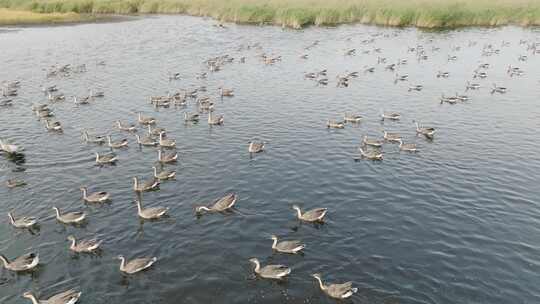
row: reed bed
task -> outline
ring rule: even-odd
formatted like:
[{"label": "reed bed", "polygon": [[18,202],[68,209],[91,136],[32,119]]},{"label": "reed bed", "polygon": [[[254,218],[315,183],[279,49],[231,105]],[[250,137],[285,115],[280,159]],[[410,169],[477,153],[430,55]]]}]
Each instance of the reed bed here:
[{"label": "reed bed", "polygon": [[80,22],[84,20],[88,20],[88,18],[76,13],[37,13],[30,11],[17,10],[7,9],[0,8],[0,25],[9,25],[32,24],[64,23],[67,22]]},{"label": "reed bed", "polygon": [[272,24],[286,27],[299,28],[311,25],[326,26],[348,23],[360,23],[390,26],[414,26],[422,28],[452,28],[466,26],[494,26],[512,24],[524,26],[540,25],[540,0],[372,0],[0,0],[0,7],[22,10],[27,10],[37,13],[73,13],[96,14],[185,14],[197,16],[209,16],[223,22],[230,22],[256,24]]}]

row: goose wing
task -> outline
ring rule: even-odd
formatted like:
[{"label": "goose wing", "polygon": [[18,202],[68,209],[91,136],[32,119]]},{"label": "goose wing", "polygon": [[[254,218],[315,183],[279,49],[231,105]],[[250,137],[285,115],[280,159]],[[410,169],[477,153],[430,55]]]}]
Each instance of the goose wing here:
[{"label": "goose wing", "polygon": [[50,298],[45,302],[48,304],[71,304],[76,303],[79,298],[81,294],[82,293],[72,289],[63,292],[55,295]]},{"label": "goose wing", "polygon": [[286,251],[291,252],[289,251],[299,250],[296,248],[303,248],[304,246],[304,244],[297,240],[293,240],[289,241],[282,241],[277,244],[276,247],[279,251]]},{"label": "goose wing", "polygon": [[141,211],[147,217],[157,217],[161,216],[167,212],[168,210],[168,208],[162,207],[154,207],[150,208],[147,208]]},{"label": "goose wing", "polygon": [[101,243],[102,242],[96,239],[89,239],[87,240],[80,240],[78,244],[77,243],[77,248],[84,251],[87,250],[92,250],[97,249],[100,245]]},{"label": "goose wing", "polygon": [[134,273],[145,269],[151,266],[158,259],[154,257],[155,258],[137,258],[130,261],[125,265],[126,272],[130,273]]},{"label": "goose wing", "polygon": [[284,265],[268,265],[260,269],[260,275],[264,277],[279,278],[287,275],[291,272],[290,268]]},{"label": "goose wing", "polygon": [[61,218],[68,221],[74,221],[79,219],[85,216],[85,213],[83,212],[72,212],[68,213],[61,215]]},{"label": "goose wing", "polygon": [[345,295],[349,292],[352,291],[352,282],[345,282],[347,283],[339,284],[330,284],[327,288],[327,292],[332,296],[338,298],[340,298]]},{"label": "goose wing", "polygon": [[302,217],[307,220],[317,220],[323,218],[327,211],[327,208],[317,208],[306,212]]},{"label": "goose wing", "polygon": [[22,269],[26,268],[30,265],[33,264],[34,260],[38,257],[37,254],[33,253],[28,253],[17,258],[10,263],[14,268]]},{"label": "goose wing", "polygon": [[217,200],[213,205],[212,209],[214,209],[218,211],[222,211],[232,207],[236,201],[237,199],[237,195],[233,193],[231,193]]}]

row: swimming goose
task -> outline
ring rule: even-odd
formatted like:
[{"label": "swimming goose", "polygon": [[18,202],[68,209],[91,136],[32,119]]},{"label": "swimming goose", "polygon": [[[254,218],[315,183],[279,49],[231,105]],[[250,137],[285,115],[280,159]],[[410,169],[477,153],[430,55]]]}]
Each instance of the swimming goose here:
[{"label": "swimming goose", "polygon": [[440,100],[441,105],[444,102],[451,104],[453,104],[457,103],[458,99],[457,97],[453,96],[446,97],[444,94],[442,94]]},{"label": "swimming goose", "polygon": [[344,54],[346,56],[351,56],[355,54],[356,53],[356,49],[353,48],[353,49],[346,50]]},{"label": "swimming goose", "polygon": [[156,128],[152,128],[151,125],[148,125],[148,134],[152,136],[160,136],[161,133],[165,133],[167,131],[163,128],[157,127]]},{"label": "swimming goose", "polygon": [[199,120],[199,114],[197,113],[189,113],[185,112],[184,115],[184,120],[187,122],[191,121],[192,122],[198,122]]},{"label": "swimming goose", "polygon": [[328,85],[329,79],[327,78],[322,78],[317,80],[317,85],[322,85],[324,86]]},{"label": "swimming goose", "polygon": [[435,132],[435,128],[429,127],[420,127],[418,123],[419,122],[414,121],[414,122],[416,125],[416,132],[417,134],[421,134],[429,138],[433,138]]},{"label": "swimming goose", "polygon": [[266,142],[255,142],[251,141],[253,142],[249,142],[248,151],[250,153],[259,153],[263,151],[264,151],[265,143]]},{"label": "swimming goose", "polygon": [[41,88],[43,92],[48,94],[49,93],[55,92],[58,91],[57,85],[53,85],[45,87],[42,86]]},{"label": "swimming goose", "polygon": [[101,203],[106,201],[110,199],[110,194],[106,192],[100,191],[102,192],[95,192],[89,195],[88,195],[86,187],[80,187],[81,192],[82,190],[83,200],[89,203]]},{"label": "swimming goose", "polygon": [[35,225],[37,224],[37,219],[34,217],[26,217],[26,216],[15,219],[12,213],[10,212],[9,211],[8,215],[11,225],[15,227],[16,228],[31,228]]},{"label": "swimming goose", "polygon": [[137,129],[136,126],[132,124],[126,125],[122,124],[118,119],[116,122],[116,124],[117,128],[122,131],[134,132],[138,130]]},{"label": "swimming goose", "polygon": [[139,181],[137,177],[133,177],[133,182],[134,182],[133,186],[133,190],[136,192],[145,192],[154,190],[158,189],[160,184],[159,179],[153,178],[152,180],[148,180],[141,183]]},{"label": "swimming goose", "polygon": [[36,115],[37,116],[41,119],[42,118],[49,118],[54,116],[54,114],[51,109],[45,108],[47,109],[40,110],[38,109],[34,111]]},{"label": "swimming goose", "polygon": [[144,117],[143,118],[142,113],[139,112],[138,115],[138,121],[140,124],[147,125],[155,124],[156,122],[156,120],[154,118],[150,117]]},{"label": "swimming goose", "polygon": [[337,299],[344,299],[348,298],[358,291],[358,289],[352,287],[352,282],[348,282],[341,284],[334,284],[324,285],[321,278],[321,274],[312,274],[313,277],[318,281],[320,289],[326,294],[331,297]]},{"label": "swimming goose", "polygon": [[164,136],[165,132],[161,132],[159,135],[159,144],[161,147],[170,148],[174,148],[176,145],[176,141],[171,139],[165,139]]},{"label": "swimming goose", "polygon": [[179,72],[174,73],[168,72],[168,77],[170,81],[174,80],[178,80],[182,77],[181,76]]},{"label": "swimming goose", "polygon": [[222,212],[232,208],[237,200],[238,196],[234,193],[229,193],[223,197],[218,199],[214,201],[210,207],[203,206],[199,206],[195,208],[196,213],[202,213],[203,211],[212,212]]},{"label": "swimming goose", "polygon": [[291,273],[291,269],[283,265],[267,265],[261,268],[259,260],[255,258],[251,258],[249,261],[255,265],[254,272],[262,278],[273,279],[278,279],[278,280],[282,279]]},{"label": "swimming goose", "polygon": [[272,249],[278,252],[285,253],[295,254],[298,253],[305,248],[305,244],[304,244],[297,240],[285,241],[278,242],[278,238],[276,235],[272,235],[271,238],[273,240]]},{"label": "swimming goose", "polygon": [[450,74],[448,73],[450,72],[446,72],[438,71],[437,76],[435,77],[440,78],[448,78]]},{"label": "swimming goose", "polygon": [[158,150],[158,161],[161,163],[165,163],[176,162],[178,157],[177,151],[170,154],[163,154],[161,150]]},{"label": "swimming goose", "polygon": [[85,105],[90,104],[91,98],[90,96],[80,97],[82,98],[77,98],[77,96],[73,96],[73,100],[74,104],[79,105]]},{"label": "swimming goose", "polygon": [[228,89],[221,87],[219,87],[220,91],[220,96],[225,97],[230,97],[234,96],[234,90],[232,89]]},{"label": "swimming goose", "polygon": [[136,139],[138,144],[144,146],[156,146],[160,143],[159,142],[155,140],[150,136],[145,136],[141,139],[139,135],[137,134],[135,134]]},{"label": "swimming goose", "polygon": [[327,212],[327,208],[318,208],[307,211],[303,214],[301,210],[297,205],[293,205],[292,208],[293,209],[297,211],[297,218],[303,221],[310,222],[323,222],[324,216],[325,216]]},{"label": "swimming goose", "polygon": [[383,136],[384,139],[388,141],[398,142],[401,138],[401,136],[397,133],[388,133],[387,131],[383,131],[384,135]]},{"label": "swimming goose", "polygon": [[23,297],[31,300],[33,304],[76,304],[79,299],[82,293],[76,290],[70,289],[70,290],[57,294],[53,296],[46,300],[39,300],[30,292],[26,292],[22,295]]},{"label": "swimming goose", "polygon": [[111,136],[109,135],[107,135],[108,146],[113,149],[117,149],[127,147],[128,143],[128,140],[126,139],[122,139],[121,141],[117,142],[112,142]]},{"label": "swimming goose", "polygon": [[62,94],[58,94],[54,95],[50,92],[48,92],[48,100],[52,102],[56,102],[63,101],[65,100],[65,96]]},{"label": "swimming goose", "polygon": [[363,138],[362,143],[365,145],[376,147],[380,147],[382,146],[384,142],[382,140],[370,139],[369,139],[366,134]]},{"label": "swimming goose", "polygon": [[127,274],[133,274],[144,270],[150,267],[157,261],[157,257],[147,258],[136,258],[126,263],[124,256],[120,255],[117,258],[121,260],[120,268],[120,272],[121,271]]},{"label": "swimming goose", "polygon": [[476,83],[471,83],[468,81],[467,80],[466,89],[467,90],[471,89],[472,90],[477,90],[481,88],[480,84]]},{"label": "swimming goose", "polygon": [[327,120],[327,128],[330,128],[343,129],[345,126],[343,122],[337,122],[333,120]]},{"label": "swimming goose", "polygon": [[13,144],[9,144],[7,141],[0,139],[0,151],[3,151],[9,154],[14,154],[22,152],[24,149],[18,146]]},{"label": "swimming goose", "polygon": [[74,224],[82,222],[85,219],[86,215],[84,212],[70,212],[62,214],[61,214],[59,209],[56,207],[52,207],[54,208],[52,209],[56,211],[56,219],[60,222],[64,223],[65,224]]},{"label": "swimming goose", "polygon": [[473,77],[474,78],[487,78],[488,74],[485,72],[481,72],[477,70],[476,69]]},{"label": "swimming goose", "polygon": [[211,125],[222,125],[224,121],[224,116],[222,115],[213,116],[213,112],[209,112],[208,119],[208,124]]},{"label": "swimming goose", "polygon": [[47,110],[51,110],[48,107],[49,105],[45,103],[46,104],[33,104],[31,107],[32,111],[38,111]]},{"label": "swimming goose", "polygon": [[503,94],[507,92],[507,88],[505,87],[498,86],[495,84],[493,84],[493,88],[492,89],[491,94],[496,93],[498,93]]},{"label": "swimming goose", "polygon": [[29,253],[18,257],[11,262],[4,256],[0,254],[0,259],[3,263],[4,268],[11,271],[18,272],[22,272],[31,270],[36,267],[39,263],[39,258],[38,254],[33,253]]},{"label": "swimming goose", "polygon": [[403,151],[412,152],[417,152],[417,149],[416,144],[409,143],[405,145],[401,139],[398,140],[399,144],[399,149]]},{"label": "swimming goose", "polygon": [[88,95],[92,98],[101,98],[105,96],[105,93],[102,91],[93,91],[91,88],[90,93],[90,95]]},{"label": "swimming goose", "polygon": [[343,117],[344,122],[348,122],[357,123],[361,121],[362,117],[361,115],[353,114],[344,113],[344,119]]},{"label": "swimming goose", "polygon": [[60,132],[63,130],[62,127],[61,123],[59,121],[55,121],[51,122],[50,120],[46,119],[45,122],[46,129],[50,131]]},{"label": "swimming goose", "polygon": [[100,154],[96,152],[95,155],[96,155],[96,159],[95,162],[99,164],[110,164],[115,163],[118,159],[117,155],[113,153],[104,154]]},{"label": "swimming goose", "polygon": [[408,80],[408,76],[407,74],[401,75],[395,74],[395,78],[394,82],[397,83],[399,81],[406,81]]},{"label": "swimming goose", "polygon": [[88,132],[85,129],[83,132],[84,140],[85,142],[90,143],[102,144],[104,143],[106,138],[105,137],[100,135],[90,136]]},{"label": "swimming goose", "polygon": [[469,96],[465,95],[461,95],[456,92],[455,95],[456,98],[461,101],[465,101],[469,100]]},{"label": "swimming goose", "polygon": [[96,251],[100,246],[102,242],[102,241],[96,239],[92,239],[82,240],[77,241],[73,235],[67,236],[67,240],[71,241],[71,244],[69,248],[71,250],[78,253],[90,253]]},{"label": "swimming goose", "polygon": [[9,179],[6,181],[6,185],[8,188],[12,188],[21,187],[27,185],[27,184],[24,180]]},{"label": "swimming goose", "polygon": [[176,172],[163,170],[162,171],[158,173],[157,170],[157,169],[154,165],[153,168],[153,172],[154,178],[156,178],[160,180],[163,180],[174,179],[176,175]]},{"label": "swimming goose", "polygon": [[138,216],[143,219],[158,219],[165,215],[167,213],[168,209],[169,208],[163,207],[158,207],[144,208],[143,210],[142,204],[140,200],[136,200],[135,202],[137,205]]},{"label": "swimming goose", "polygon": [[401,116],[399,113],[395,112],[381,112],[381,120],[389,119],[392,120],[399,120]]},{"label": "swimming goose", "polygon": [[413,86],[409,86],[408,90],[409,92],[412,91],[421,91],[423,89],[423,85],[411,85]]},{"label": "swimming goose", "polygon": [[383,159],[383,155],[380,151],[374,150],[369,151],[365,150],[361,147],[359,147],[359,151],[362,157],[371,160],[381,160]]}]

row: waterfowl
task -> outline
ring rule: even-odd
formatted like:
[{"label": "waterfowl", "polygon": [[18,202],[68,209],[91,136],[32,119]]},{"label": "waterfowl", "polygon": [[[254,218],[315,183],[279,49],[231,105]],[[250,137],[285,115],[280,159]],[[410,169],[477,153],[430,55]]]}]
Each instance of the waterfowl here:
[{"label": "waterfowl", "polygon": [[479,65],[478,68],[479,69],[489,69],[490,65],[489,63],[483,63]]},{"label": "waterfowl", "polygon": [[71,245],[70,245],[69,249],[77,253],[90,253],[96,251],[100,246],[102,242],[102,241],[96,239],[92,239],[82,240],[77,241],[73,235],[67,236],[67,240],[71,241]]},{"label": "waterfowl", "polygon": [[136,192],[143,192],[155,190],[158,188],[160,184],[159,179],[154,178],[150,180],[145,181],[141,183],[139,181],[137,177],[133,177],[133,182],[134,182],[133,186],[133,190]]},{"label": "waterfowl", "polygon": [[161,163],[168,163],[177,161],[178,156],[177,152],[174,152],[170,154],[162,154],[164,153],[160,150],[158,150],[158,161]]},{"label": "waterfowl", "polygon": [[58,121],[53,121],[51,122],[50,120],[46,119],[45,122],[46,129],[50,131],[61,132],[63,129],[61,123]]},{"label": "waterfowl", "polygon": [[456,98],[461,101],[465,101],[469,100],[469,97],[466,95],[461,95],[456,92],[455,95]]},{"label": "waterfowl", "polygon": [[7,141],[0,139],[0,151],[3,151],[9,154],[14,154],[22,152],[24,149],[18,146],[13,144],[9,144]]},{"label": "waterfowl", "polygon": [[90,95],[88,95],[92,98],[101,98],[105,96],[105,93],[102,91],[93,91],[91,88],[90,93]]},{"label": "waterfowl", "polygon": [[467,90],[471,89],[472,90],[477,90],[481,88],[480,84],[476,83],[471,83],[468,81],[467,80],[466,89]]},{"label": "waterfowl", "polygon": [[54,209],[56,213],[56,219],[60,222],[66,224],[74,224],[82,222],[85,219],[86,215],[84,212],[70,212],[62,214],[61,214],[59,209],[57,207],[53,207],[53,211]]},{"label": "waterfowl", "polygon": [[185,112],[184,115],[184,121],[189,122],[198,122],[199,120],[199,114],[197,113],[189,113]]},{"label": "waterfowl", "polygon": [[326,294],[331,297],[337,299],[344,299],[348,298],[358,291],[358,289],[352,287],[352,282],[348,282],[341,284],[332,284],[324,285],[321,278],[321,274],[313,274],[312,276],[318,281],[320,289]]},{"label": "waterfowl", "polygon": [[143,210],[142,204],[140,200],[136,200],[135,203],[137,204],[138,216],[143,219],[150,219],[148,220],[154,219],[158,219],[165,215],[167,213],[168,209],[169,208],[163,207],[158,207],[144,208]]},{"label": "waterfowl", "polygon": [[110,194],[104,191],[91,193],[92,194],[88,195],[86,187],[80,187],[81,192],[82,190],[83,200],[89,203],[101,203],[106,201],[110,199]]},{"label": "waterfowl", "polygon": [[343,118],[344,122],[348,122],[357,123],[361,121],[362,117],[361,115],[345,113]]},{"label": "waterfowl", "polygon": [[51,110],[47,108],[48,109],[44,109],[40,110],[39,109],[34,111],[36,115],[37,116],[41,119],[42,118],[49,118],[54,116],[54,114]]},{"label": "waterfowl", "polygon": [[385,65],[385,70],[387,70],[394,71],[396,67],[396,64],[392,63],[393,64],[390,64],[386,66]]},{"label": "waterfowl", "polygon": [[142,113],[139,112],[138,115],[138,121],[140,124],[147,125],[151,125],[156,123],[156,120],[154,118],[150,117],[144,117],[143,118]]},{"label": "waterfowl", "polygon": [[79,98],[77,96],[73,96],[73,100],[74,104],[79,105],[85,105],[90,104],[91,98],[90,96],[87,96]]},{"label": "waterfowl", "polygon": [[411,85],[413,86],[409,86],[408,90],[409,92],[412,91],[421,91],[423,89],[423,85]]},{"label": "waterfowl", "polygon": [[249,153],[258,153],[263,151],[265,146],[265,142],[250,142],[248,148]]},{"label": "waterfowl", "polygon": [[293,205],[292,208],[293,209],[297,211],[297,218],[303,221],[310,222],[323,222],[324,216],[325,216],[327,212],[327,208],[318,208],[307,211],[303,214],[301,210],[297,205]]},{"label": "waterfowl", "polygon": [[224,116],[222,115],[213,116],[213,114],[210,110],[208,117],[208,124],[211,125],[222,125],[224,121]]},{"label": "waterfowl", "polygon": [[65,100],[65,96],[62,94],[58,94],[54,95],[50,92],[48,92],[48,100],[52,102],[56,102],[63,101]]},{"label": "waterfowl", "polygon": [[429,138],[433,138],[433,137],[435,133],[435,128],[429,127],[420,127],[418,123],[419,122],[414,122],[416,126],[416,132],[417,134],[421,134]]},{"label": "waterfowl", "polygon": [[162,171],[158,173],[157,170],[157,168],[155,166],[151,168],[153,168],[153,172],[154,178],[156,178],[160,180],[174,179],[176,175],[176,172],[163,170]]},{"label": "waterfowl", "polygon": [[164,136],[165,132],[161,132],[159,135],[159,144],[161,147],[168,148],[174,148],[176,145],[176,141],[171,139],[168,139],[164,138]]},{"label": "waterfowl", "polygon": [[79,299],[82,293],[71,288],[70,290],[57,294],[53,296],[46,300],[39,300],[30,292],[26,292],[22,295],[23,297],[31,300],[33,304],[76,304]]},{"label": "waterfowl", "polygon": [[496,93],[498,93],[503,94],[507,92],[507,88],[505,87],[498,86],[495,84],[493,84],[493,88],[492,89],[491,94]]},{"label": "waterfowl", "polygon": [[96,159],[95,162],[99,164],[108,164],[115,163],[118,159],[117,155],[113,153],[104,154],[100,154],[96,152],[95,155],[96,155]]},{"label": "waterfowl", "polygon": [[21,187],[27,185],[27,184],[24,180],[9,179],[6,181],[6,185],[8,188],[12,188]]},{"label": "waterfowl", "polygon": [[392,120],[399,120],[401,116],[399,113],[395,112],[382,112],[381,115],[381,120],[389,119]]},{"label": "waterfowl", "polygon": [[238,196],[234,193],[229,193],[223,197],[216,200],[212,203],[210,207],[203,206],[199,206],[195,208],[196,213],[202,213],[203,211],[212,212],[222,212],[232,208],[237,200]]},{"label": "waterfowl", "polygon": [[5,107],[12,106],[13,104],[13,100],[11,99],[1,99],[0,102],[0,107]]},{"label": "waterfowl", "polygon": [[457,56],[453,55],[448,55],[448,61],[453,61],[457,60]]},{"label": "waterfowl", "polygon": [[126,263],[124,256],[120,255],[117,258],[121,260],[120,269],[121,272],[128,274],[133,274],[144,270],[150,267],[157,261],[157,257],[147,258],[136,258]]},{"label": "waterfowl", "polygon": [[273,279],[281,280],[291,273],[291,269],[289,267],[282,265],[267,265],[261,268],[259,260],[255,258],[251,258],[249,261],[255,265],[254,272],[262,278]]},{"label": "waterfowl", "polygon": [[160,136],[161,133],[165,133],[167,131],[163,128],[157,127],[156,128],[152,128],[151,125],[148,125],[147,130],[148,128],[148,134],[151,136]]},{"label": "waterfowl", "polygon": [[359,147],[359,151],[362,157],[372,160],[382,160],[383,158],[383,154],[379,151],[375,150],[367,151],[365,150],[361,147]]},{"label": "waterfowl", "polygon": [[232,89],[228,89],[221,87],[219,87],[220,92],[220,96],[223,97],[230,97],[234,96],[234,90]]},{"label": "waterfowl", "polygon": [[128,140],[126,139],[122,139],[121,141],[117,142],[112,142],[111,136],[109,135],[107,135],[108,146],[113,149],[115,149],[127,147],[128,143]]},{"label": "waterfowl", "polygon": [[0,254],[0,259],[3,263],[4,268],[11,271],[18,272],[22,272],[31,270],[36,267],[39,263],[39,258],[38,254],[34,253],[29,253],[18,257],[10,262],[5,256]]},{"label": "waterfowl", "polygon": [[318,77],[318,74],[313,72],[308,72],[310,73],[306,73],[305,72],[304,77],[310,79],[314,79]]},{"label": "waterfowl", "polygon": [[451,104],[455,104],[458,100],[458,98],[454,96],[451,96],[447,97],[443,94],[442,94],[440,99],[441,105],[444,102]]},{"label": "waterfowl", "polygon": [[168,72],[168,77],[170,81],[173,80],[179,80],[181,78],[181,74],[178,72],[174,73]]},{"label": "waterfowl", "polygon": [[365,145],[376,147],[380,147],[382,146],[384,142],[382,140],[370,139],[369,139],[366,134],[363,138],[362,143]]},{"label": "waterfowl", "polygon": [[385,140],[390,141],[398,142],[401,138],[401,136],[399,134],[395,133],[388,133],[387,131],[383,131],[384,134],[383,137]]},{"label": "waterfowl", "polygon": [[88,132],[85,129],[83,132],[84,140],[85,142],[90,143],[102,144],[104,143],[106,139],[105,137],[100,135],[90,136]]},{"label": "waterfowl", "polygon": [[144,146],[157,146],[159,143],[150,136],[145,136],[141,139],[139,135],[137,134],[135,134],[136,139],[138,144]]},{"label": "waterfowl", "polygon": [[37,219],[34,217],[26,217],[26,216],[15,219],[12,213],[10,212],[9,211],[8,215],[11,225],[16,228],[31,228],[35,225],[37,224]]},{"label": "waterfowl", "polygon": [[317,80],[317,85],[328,85],[329,79],[327,78],[322,78]]},{"label": "waterfowl", "polygon": [[137,129],[135,125],[133,124],[126,125],[121,123],[118,119],[116,122],[116,124],[117,128],[122,131],[133,132],[137,131]]},{"label": "waterfowl", "polygon": [[345,126],[343,122],[337,122],[333,120],[327,120],[327,128],[330,128],[343,129]]},{"label": "waterfowl", "polygon": [[350,50],[346,50],[344,54],[346,56],[351,56],[355,54],[356,53],[356,49],[348,49]]},{"label": "waterfowl", "polygon": [[405,144],[403,142],[401,139],[398,140],[399,144],[399,149],[403,151],[412,152],[417,152],[417,149],[416,144],[409,143]]},{"label": "waterfowl", "polygon": [[485,72],[478,71],[476,70],[474,74],[473,78],[487,78],[488,74]]},{"label": "waterfowl", "polygon": [[43,92],[48,94],[49,93],[55,92],[58,91],[57,85],[50,85],[52,86],[42,87],[41,88]]},{"label": "waterfowl", "polygon": [[444,72],[438,71],[437,76],[435,77],[440,78],[448,78],[450,74],[448,73],[450,72]]},{"label": "waterfowl", "polygon": [[375,71],[375,67],[365,67],[364,72],[365,73],[373,73]]},{"label": "waterfowl", "polygon": [[297,240],[284,241],[278,242],[278,238],[276,235],[272,235],[271,238],[273,240],[272,249],[278,252],[283,253],[295,254],[300,252],[301,251],[305,248],[305,244],[304,244]]},{"label": "waterfowl", "polygon": [[524,61],[522,62],[527,61],[528,58],[527,55],[520,55],[518,58],[519,61]]},{"label": "waterfowl", "polygon": [[36,111],[51,110],[47,107],[49,107],[49,105],[45,103],[46,104],[33,104],[31,108],[34,112]]}]

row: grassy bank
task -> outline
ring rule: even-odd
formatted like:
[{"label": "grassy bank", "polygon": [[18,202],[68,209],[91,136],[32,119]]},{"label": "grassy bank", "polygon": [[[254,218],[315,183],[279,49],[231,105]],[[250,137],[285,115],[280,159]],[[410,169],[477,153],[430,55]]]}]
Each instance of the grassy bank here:
[{"label": "grassy bank", "polygon": [[45,24],[52,23],[75,22],[80,22],[88,19],[76,13],[37,13],[30,11],[14,10],[8,9],[4,9],[0,8],[0,25],[10,25],[33,24]]},{"label": "grassy bank", "polygon": [[415,26],[425,28],[472,26],[491,26],[513,24],[525,26],[540,25],[540,0],[0,0],[0,7],[31,11],[38,13],[130,14],[143,13],[186,14],[197,16],[209,16],[222,21],[259,24],[272,24],[296,28],[312,25],[333,25],[347,23],[361,23],[391,26]]}]

